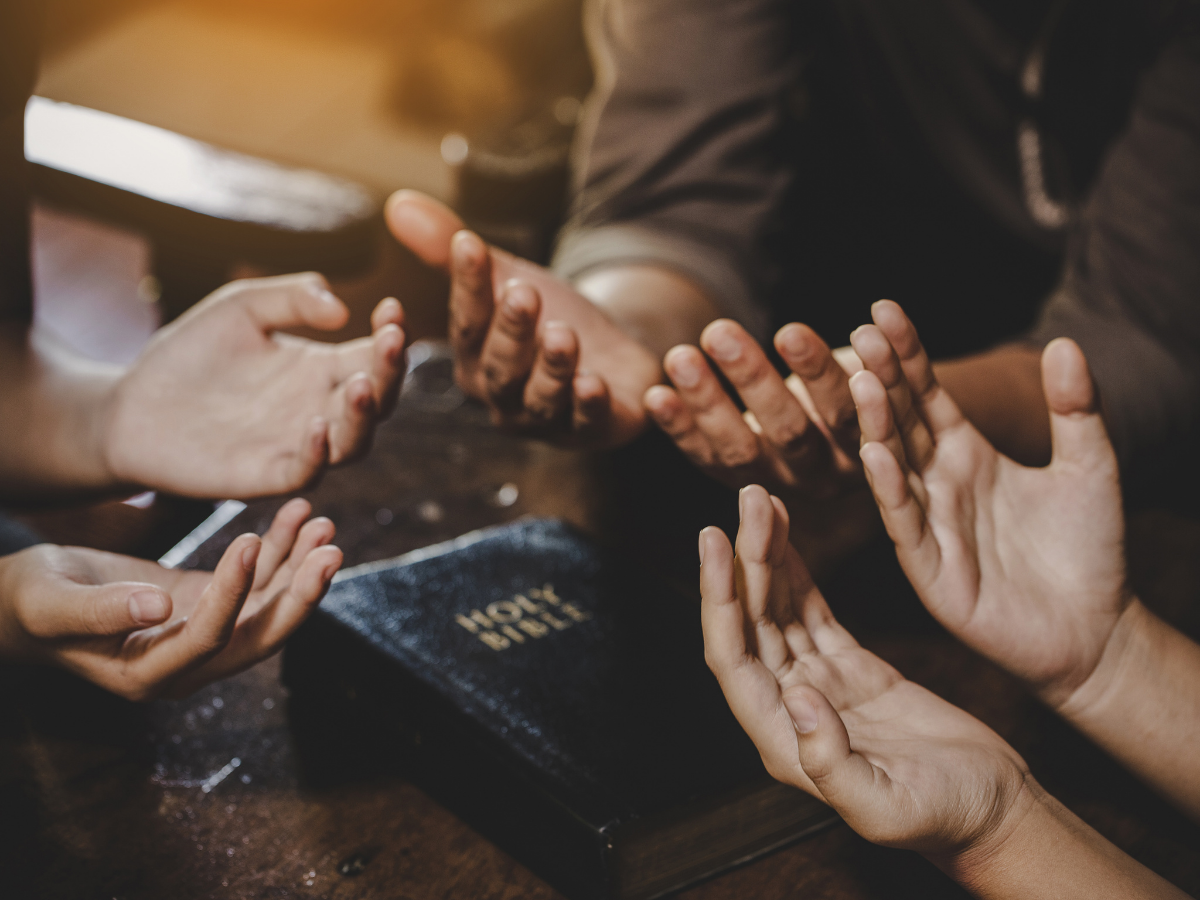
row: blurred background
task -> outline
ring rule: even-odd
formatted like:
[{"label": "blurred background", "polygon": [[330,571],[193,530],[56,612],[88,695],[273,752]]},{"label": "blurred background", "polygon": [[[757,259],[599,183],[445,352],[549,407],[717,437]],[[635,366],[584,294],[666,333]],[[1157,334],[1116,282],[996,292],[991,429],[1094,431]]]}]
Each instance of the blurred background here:
[{"label": "blurred background", "polygon": [[[591,80],[576,0],[46,0],[41,73],[27,119],[27,156],[35,163],[34,258],[38,319],[75,348],[94,358],[119,362],[133,359],[154,330],[229,278],[307,269],[324,271],[353,313],[343,332],[308,336],[337,340],[369,332],[369,310],[386,294],[402,299],[414,339],[444,335],[446,284],[384,234],[381,203],[395,188],[414,187],[453,205],[486,238],[533,259],[545,259],[566,203],[569,145]],[[30,521],[54,539],[129,550],[142,538],[113,527],[111,504],[99,519],[70,513],[40,513]],[[119,116],[110,142],[101,148],[79,111]],[[155,178],[170,172],[188,172],[184,200],[154,194]],[[314,195],[343,206],[334,226],[306,220]],[[148,141],[138,122],[188,140]],[[256,191],[268,196],[238,205],[237,196]]]}]

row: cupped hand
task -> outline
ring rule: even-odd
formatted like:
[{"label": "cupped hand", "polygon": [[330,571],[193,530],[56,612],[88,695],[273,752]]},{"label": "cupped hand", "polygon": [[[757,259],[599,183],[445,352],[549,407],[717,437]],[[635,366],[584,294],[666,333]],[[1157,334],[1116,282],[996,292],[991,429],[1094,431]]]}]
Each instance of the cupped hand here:
[{"label": "cupped hand", "polygon": [[451,210],[425,195],[407,189],[394,194],[387,204],[387,220],[393,235],[426,262],[450,274],[450,339],[455,355],[456,379],[463,392],[487,404],[496,423],[509,430],[564,445],[600,447],[618,446],[634,438],[646,426],[641,394],[660,379],[660,368],[652,353],[628,335],[588,299],[546,269],[485,244],[477,235],[463,229],[463,223]]},{"label": "cupped hand", "polygon": [[143,485],[183,495],[203,497],[251,497],[284,493],[310,484],[327,466],[347,462],[367,452],[376,421],[391,412],[404,370],[403,312],[396,299],[383,300],[372,314],[373,336],[334,345],[292,337],[278,331],[303,325],[330,331],[344,326],[349,312],[319,275],[308,273],[235,282],[222,288],[157,333],[114,390],[105,420],[103,443],[108,468],[119,483]]},{"label": "cupped hand", "polygon": [[847,379],[861,367],[852,351],[834,351],[812,330],[798,322],[782,327],[775,337],[775,346],[793,374],[784,379],[776,370],[761,347],[739,324],[723,318],[706,326],[699,344],[746,405],[741,412],[698,347],[681,345],[668,352],[663,364],[673,386],[655,385],[645,394],[645,404],[656,422],[697,466],[718,480],[736,488],[758,483],[784,498],[792,516],[793,541],[813,566],[820,568],[867,540],[878,521],[858,460],[859,431]]},{"label": "cupped hand", "polygon": [[226,550],[214,573],[171,571],[151,562],[88,549],[40,545],[0,560],[0,652],[9,661],[57,664],[125,698],[140,701],[162,696],[182,697],[210,682],[234,674],[278,652],[287,637],[319,603],[342,561],[342,552],[331,544],[335,526],[325,517],[306,521],[312,509],[305,500],[294,499],[280,509],[265,537],[242,535]]},{"label": "cupped hand", "polygon": [[964,417],[937,381],[914,327],[897,304],[882,300],[873,307],[874,325],[862,326],[851,340],[866,369],[850,381],[864,440],[861,455],[887,529],[895,544],[902,567],[930,612],[962,641],[1028,682],[1051,707],[1060,708],[1095,670],[1121,616],[1135,603],[1126,583],[1123,515],[1117,460],[1107,436],[1086,362],[1076,344],[1063,338],[1048,344],[1042,356],[1043,385],[1050,412],[1053,457],[1047,468],[1026,468],[999,454]]},{"label": "cupped hand", "polygon": [[700,535],[702,611],[706,658],[734,713],[758,749],[770,774],[827,802],[857,832],[875,843],[916,850],[934,856],[972,852],[1005,840],[1028,802],[1027,767],[1018,754],[983,723],[905,678],[891,666],[862,647],[837,623],[789,539],[786,507],[759,486],[743,489],[736,557],[721,530],[709,527]]}]

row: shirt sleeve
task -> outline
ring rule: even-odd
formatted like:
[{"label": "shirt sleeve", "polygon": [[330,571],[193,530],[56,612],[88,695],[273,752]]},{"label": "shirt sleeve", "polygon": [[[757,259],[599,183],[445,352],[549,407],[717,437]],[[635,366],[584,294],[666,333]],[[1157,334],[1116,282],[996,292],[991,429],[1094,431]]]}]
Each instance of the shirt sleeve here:
[{"label": "shirt sleeve", "polygon": [[1168,46],[1142,79],[1128,126],[1111,150],[1070,238],[1063,280],[1047,302],[1031,336],[1040,344],[1062,335],[1075,339],[1086,355],[1101,393],[1111,438],[1126,469],[1152,451],[1156,453],[1200,427],[1200,35],[1192,26]]},{"label": "shirt sleeve", "polygon": [[796,81],[795,41],[787,4],[773,0],[589,0],[585,21],[597,84],[586,106],[575,153],[576,195],[570,219],[560,236],[553,265],[562,276],[573,279],[593,269],[619,264],[658,264],[680,272],[706,291],[721,310],[761,337],[769,324],[765,299],[780,279],[780,266],[765,253],[770,234],[780,229],[781,209],[790,181],[791,165],[786,134],[788,96]]},{"label": "shirt sleeve", "polygon": [[32,314],[32,281],[30,272],[29,203],[30,193],[28,171],[24,156],[24,111],[33,85],[36,63],[38,7],[32,0],[15,0],[0,4],[0,318],[16,318],[28,320]]}]

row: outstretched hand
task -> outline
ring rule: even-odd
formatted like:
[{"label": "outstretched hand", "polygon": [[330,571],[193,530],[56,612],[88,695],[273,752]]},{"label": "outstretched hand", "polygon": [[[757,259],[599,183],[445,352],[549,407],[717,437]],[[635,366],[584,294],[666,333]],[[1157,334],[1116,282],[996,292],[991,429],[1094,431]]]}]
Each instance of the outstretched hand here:
[{"label": "outstretched hand", "polygon": [[607,447],[628,442],[646,426],[641,394],[660,379],[660,366],[651,353],[617,326],[588,299],[546,269],[485,244],[451,210],[426,195],[404,189],[387,202],[387,220],[393,235],[425,262],[450,274],[450,340],[454,350],[456,379],[462,391],[488,405],[495,423],[509,430],[564,445]]},{"label": "outstretched hand", "polygon": [[251,497],[284,493],[310,484],[327,467],[354,459],[367,451],[376,422],[391,412],[403,374],[403,312],[396,299],[383,300],[372,314],[373,336],[333,346],[278,333],[302,325],[329,331],[344,326],[349,313],[321,276],[312,273],[234,282],[225,286],[158,332],[115,388],[105,420],[103,443],[106,465],[118,483],[142,485],[197,497]]},{"label": "outstretched hand", "polygon": [[1014,750],[982,723],[911,681],[862,646],[836,622],[795,549],[789,543],[787,513],[782,503],[755,485],[743,490],[736,558],[723,532],[711,527],[700,533],[702,610],[706,657],[737,719],[754,742],[771,776],[807,791],[831,805],[855,831],[874,842],[936,855],[982,852],[1006,840],[1028,801],[1026,764]]},{"label": "outstretched hand", "polygon": [[897,304],[882,300],[873,307],[874,324],[861,327],[851,341],[867,370],[850,380],[863,434],[862,460],[902,566],[930,613],[965,643],[1025,680],[1054,708],[1060,708],[1095,670],[1121,616],[1135,603],[1126,583],[1123,515],[1117,463],[1099,411],[1095,390],[1083,354],[1073,342],[1062,338],[1047,345],[1042,358],[1043,383],[1051,419],[1054,458],[1046,468],[1026,468],[999,454],[962,414],[937,381],[914,328]]},{"label": "outstretched hand", "polygon": [[330,544],[335,528],[327,518],[307,519],[312,509],[306,500],[294,499],[280,509],[265,537],[243,534],[230,545],[213,573],[167,570],[154,563],[87,549],[40,545],[0,559],[0,653],[6,660],[57,664],[123,697],[134,700],[185,696],[207,683],[234,674],[278,652],[287,637],[319,603],[342,561],[342,551]]},{"label": "outstretched hand", "polygon": [[[673,386],[657,385],[646,391],[645,403],[655,421],[696,465],[716,479],[734,488],[760,483],[783,498],[792,514],[792,540],[815,569],[863,543],[879,523],[858,459],[859,433],[848,377],[861,368],[853,352],[834,352],[813,330],[797,322],[784,326],[775,336],[775,347],[792,372],[786,379],[778,373],[761,347],[739,324],[723,318],[706,326],[698,347],[682,345],[669,350],[663,364]],[[744,414],[734,403],[700,348],[707,354],[746,406]]]}]

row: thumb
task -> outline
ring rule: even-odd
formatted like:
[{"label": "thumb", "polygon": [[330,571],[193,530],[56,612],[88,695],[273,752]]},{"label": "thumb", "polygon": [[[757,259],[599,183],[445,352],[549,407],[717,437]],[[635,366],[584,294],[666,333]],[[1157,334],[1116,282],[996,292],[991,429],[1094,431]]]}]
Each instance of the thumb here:
[{"label": "thumb", "polygon": [[234,297],[263,331],[267,332],[301,326],[307,326],[325,331],[340,329],[346,322],[350,314],[345,304],[332,293],[325,278],[315,271],[234,283]]},{"label": "thumb", "polygon": [[34,637],[44,639],[75,638],[118,635],[159,624],[169,619],[172,611],[171,597],[161,588],[151,584],[131,582],[119,582],[96,586],[86,586],[70,582],[58,585],[24,609],[22,617],[25,628]]},{"label": "thumb", "polygon": [[783,695],[783,701],[796,729],[798,757],[802,768],[826,802],[846,818],[869,813],[873,802],[872,791],[875,780],[874,768],[865,758],[853,751],[844,722],[823,694],[811,685],[802,685],[788,688]]},{"label": "thumb", "polygon": [[1076,343],[1066,338],[1058,338],[1048,344],[1042,355],[1042,373],[1044,393],[1049,408],[1053,463],[1095,464],[1104,461],[1114,461],[1114,455],[1100,411],[1096,390],[1085,357]]},{"label": "thumb", "polygon": [[394,192],[385,205],[385,218],[392,235],[428,265],[447,270],[450,262],[450,248],[452,236],[465,227],[461,219],[448,207],[429,196],[416,191],[406,189]]}]

